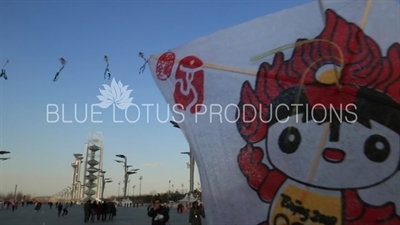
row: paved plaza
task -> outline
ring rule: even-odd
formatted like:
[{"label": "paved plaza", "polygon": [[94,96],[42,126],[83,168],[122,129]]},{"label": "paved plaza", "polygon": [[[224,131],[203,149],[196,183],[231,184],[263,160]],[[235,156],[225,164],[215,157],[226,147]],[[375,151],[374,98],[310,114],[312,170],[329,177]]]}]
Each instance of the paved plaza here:
[{"label": "paved plaza", "polygon": [[[83,222],[84,218],[83,205],[75,205],[69,208],[67,217],[58,217],[58,211],[53,207],[51,210],[48,205],[44,204],[41,209],[37,212],[33,210],[33,205],[26,207],[19,206],[14,212],[10,209],[9,210],[3,209],[0,212],[0,225],[79,225],[90,224],[90,222],[86,223]],[[126,208],[118,207],[117,215],[112,221],[97,221],[97,217],[95,223],[99,224],[122,225],[151,225],[151,218],[147,216],[147,207],[143,206],[144,207],[132,208]],[[188,225],[189,223],[188,217],[190,212],[186,211],[179,215],[173,207],[170,212],[170,219],[169,221],[171,225]],[[203,225],[207,225],[204,218],[203,221],[202,219]]]}]

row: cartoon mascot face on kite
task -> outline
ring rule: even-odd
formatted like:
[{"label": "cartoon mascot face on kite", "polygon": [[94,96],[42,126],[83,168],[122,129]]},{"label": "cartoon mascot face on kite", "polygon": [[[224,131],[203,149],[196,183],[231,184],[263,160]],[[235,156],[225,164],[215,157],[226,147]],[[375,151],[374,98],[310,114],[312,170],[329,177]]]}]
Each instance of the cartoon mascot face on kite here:
[{"label": "cartoon mascot face on kite", "polygon": [[[396,42],[388,48],[386,56],[382,56],[379,46],[356,25],[346,21],[331,10],[326,10],[327,23],[322,33],[313,40],[298,39],[291,58],[285,61],[283,53],[277,53],[272,64],[264,63],[260,64],[254,91],[249,82],[243,83],[239,105],[237,128],[247,144],[241,150],[238,156],[239,166],[251,188],[256,190],[261,200],[271,204],[267,219],[263,224],[279,225],[326,224],[332,225],[345,224],[400,224],[400,218],[395,208],[400,206],[392,202],[386,202],[382,205],[369,205],[359,197],[358,190],[372,188],[384,184],[399,172],[400,158],[400,45]],[[265,139],[265,146],[259,147],[254,145]],[[270,167],[263,163],[263,159],[269,160]],[[250,104],[255,107],[243,107]]]}]

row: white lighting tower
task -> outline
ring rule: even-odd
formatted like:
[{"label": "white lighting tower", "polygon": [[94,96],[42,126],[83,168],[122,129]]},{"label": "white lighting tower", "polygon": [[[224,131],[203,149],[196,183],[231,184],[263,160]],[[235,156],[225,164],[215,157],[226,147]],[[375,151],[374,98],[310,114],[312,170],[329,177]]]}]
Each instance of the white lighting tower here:
[{"label": "white lighting tower", "polygon": [[103,163],[102,161],[104,148],[103,141],[103,136],[101,132],[89,132],[88,137],[85,148],[86,157],[84,157],[85,162],[84,169],[84,195],[85,193],[84,203],[88,200],[100,200],[102,187],[101,186],[102,184],[100,179],[101,177],[101,172]]}]

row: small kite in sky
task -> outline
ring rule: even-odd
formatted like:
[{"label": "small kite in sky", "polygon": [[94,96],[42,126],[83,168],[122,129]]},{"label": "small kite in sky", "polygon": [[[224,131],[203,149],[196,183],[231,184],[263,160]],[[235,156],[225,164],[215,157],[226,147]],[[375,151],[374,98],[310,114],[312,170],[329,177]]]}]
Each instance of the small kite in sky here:
[{"label": "small kite in sky", "polygon": [[60,73],[63,69],[65,67],[66,61],[64,58],[61,58],[59,59],[62,65],[62,66],[58,72],[56,74],[53,80],[54,82],[57,81],[58,77]]},{"label": "small kite in sky", "polygon": [[148,61],[147,60],[144,56],[144,53],[143,52],[139,52],[139,57],[143,58],[145,61],[144,65],[139,69],[139,74],[143,73],[145,69],[146,65]]},{"label": "small kite in sky", "polygon": [[104,79],[106,79],[106,75],[108,75],[108,79],[110,80],[111,75],[109,70],[108,55],[107,57],[105,54],[104,59],[107,64],[107,66],[104,73]]},{"label": "small kite in sky", "polygon": [[4,69],[7,64],[9,63],[9,60],[7,60],[3,66],[3,67],[1,71],[0,78],[3,77],[4,77],[5,81],[6,80],[9,78],[6,76],[6,72],[5,69]]}]

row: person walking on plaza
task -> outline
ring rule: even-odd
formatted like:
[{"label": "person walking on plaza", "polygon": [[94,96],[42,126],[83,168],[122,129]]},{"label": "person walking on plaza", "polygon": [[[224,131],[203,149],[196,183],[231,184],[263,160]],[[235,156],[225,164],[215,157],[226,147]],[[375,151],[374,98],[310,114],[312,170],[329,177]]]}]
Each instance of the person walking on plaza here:
[{"label": "person walking on plaza", "polygon": [[87,201],[84,205],[84,222],[87,223],[90,217],[91,211],[91,202],[92,201],[88,200]]},{"label": "person walking on plaza", "polygon": [[106,221],[107,220],[107,216],[109,209],[107,208],[109,208],[106,202],[107,201],[103,201],[102,205],[101,203],[102,220],[102,221]]},{"label": "person walking on plaza", "polygon": [[152,218],[152,222],[151,225],[166,225],[166,221],[167,223],[169,220],[169,215],[168,210],[163,207],[159,198],[156,198],[154,201],[154,207],[150,208],[150,209],[148,212],[148,216]]},{"label": "person walking on plaza", "polygon": [[201,217],[205,218],[205,215],[204,210],[201,206],[200,208],[197,201],[192,203],[192,208],[190,209],[189,216],[189,223],[192,225],[202,225],[201,218]]},{"label": "person walking on plaza", "polygon": [[97,210],[97,203],[98,202],[94,201],[93,202],[91,205],[91,222],[94,223]]},{"label": "person walking on plaza", "polygon": [[12,211],[14,211],[16,206],[16,204],[13,200],[12,205]]},{"label": "person walking on plaza", "polygon": [[113,220],[113,218],[116,214],[116,207],[114,203],[113,202],[109,202],[109,220]]},{"label": "person walking on plaza", "polygon": [[58,204],[58,217],[62,216],[61,215],[61,212],[63,208],[63,206],[60,201]]},{"label": "person walking on plaza", "polygon": [[68,202],[66,203],[65,204],[63,210],[63,214],[62,215],[63,217],[67,215],[68,213],[68,206],[69,206]]},{"label": "person walking on plaza", "polygon": [[97,205],[96,213],[97,215],[97,221],[100,221],[100,218],[102,214],[102,205],[100,201]]}]

